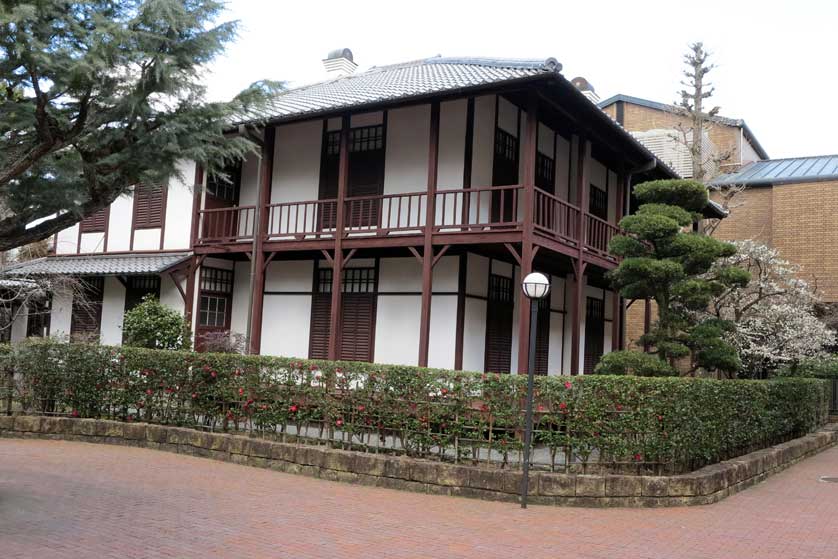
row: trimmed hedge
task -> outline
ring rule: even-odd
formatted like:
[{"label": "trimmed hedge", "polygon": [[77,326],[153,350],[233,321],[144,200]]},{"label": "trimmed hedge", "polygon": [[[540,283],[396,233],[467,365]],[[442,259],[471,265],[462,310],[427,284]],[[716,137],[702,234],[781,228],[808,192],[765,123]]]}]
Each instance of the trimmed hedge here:
[{"label": "trimmed hedge", "polygon": [[[464,462],[488,460],[513,463],[519,455],[526,380],[524,376],[457,372],[413,367],[228,354],[209,354],[37,341],[15,345],[9,358],[16,371],[15,401],[27,413],[67,414],[76,417],[111,418],[220,429],[246,430],[268,436],[285,437],[300,433],[348,448]],[[827,415],[827,382],[811,379],[781,379],[770,381],[652,378],[597,376],[536,378],[536,444],[549,452],[549,464],[588,472],[594,463],[628,471],[685,471],[802,435],[823,424]]]},{"label": "trimmed hedge", "polygon": [[780,376],[811,378],[834,379],[838,379],[838,356],[829,356],[804,359],[797,363],[781,369]]}]

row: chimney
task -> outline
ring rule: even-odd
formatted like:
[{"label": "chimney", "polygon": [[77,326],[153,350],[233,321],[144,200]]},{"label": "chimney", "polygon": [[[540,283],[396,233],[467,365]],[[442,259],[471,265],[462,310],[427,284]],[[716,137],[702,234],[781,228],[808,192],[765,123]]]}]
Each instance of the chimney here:
[{"label": "chimney", "polygon": [[583,77],[579,76],[572,79],[571,83],[587,97],[592,103],[596,104],[600,101],[600,97],[596,93],[594,87]]},{"label": "chimney", "polygon": [[353,74],[358,65],[354,62],[351,50],[346,48],[331,51],[323,61],[323,65],[329,77],[334,78],[344,77]]}]

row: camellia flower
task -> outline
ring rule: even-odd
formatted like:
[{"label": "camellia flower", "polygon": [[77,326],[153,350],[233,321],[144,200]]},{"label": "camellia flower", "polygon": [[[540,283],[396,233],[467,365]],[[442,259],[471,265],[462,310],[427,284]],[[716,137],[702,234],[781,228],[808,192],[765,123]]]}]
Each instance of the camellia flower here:
[{"label": "camellia flower", "polygon": [[244,390],[243,388],[239,388],[239,395],[243,395],[244,394]]},{"label": "camellia flower", "polygon": [[365,406],[363,405],[359,405],[358,404],[357,409],[359,412],[363,412],[365,410]]},{"label": "camellia flower", "polygon": [[74,408],[71,412],[72,417],[78,417],[79,415],[79,411],[75,409]]},{"label": "camellia flower", "polygon": [[336,426],[340,427],[341,426],[342,426],[344,422],[342,422],[344,421],[340,418],[336,420]]},{"label": "camellia flower", "polygon": [[215,371],[211,371],[211,373],[210,373],[212,378],[216,378],[217,376],[217,372]]},{"label": "camellia flower", "polygon": [[615,407],[617,411],[621,411],[622,409],[622,405],[618,403]]},{"label": "camellia flower", "polygon": [[153,393],[152,388],[151,390],[150,388],[146,390],[146,394],[148,395],[152,395]]},{"label": "camellia flower", "polygon": [[635,462],[636,461],[642,461],[642,455],[639,453],[638,453],[634,455]]},{"label": "camellia flower", "polygon": [[194,399],[196,399],[198,396],[198,394],[196,393],[192,393],[191,397]]},{"label": "camellia flower", "polygon": [[565,388],[569,390],[572,389],[572,383],[568,381],[567,380],[564,384]]},{"label": "camellia flower", "polygon": [[567,405],[565,402],[561,402],[559,405],[559,409],[564,411],[565,410],[567,409]]},{"label": "camellia flower", "polygon": [[292,413],[296,413],[298,410],[298,406],[295,404],[290,406],[289,411]]}]

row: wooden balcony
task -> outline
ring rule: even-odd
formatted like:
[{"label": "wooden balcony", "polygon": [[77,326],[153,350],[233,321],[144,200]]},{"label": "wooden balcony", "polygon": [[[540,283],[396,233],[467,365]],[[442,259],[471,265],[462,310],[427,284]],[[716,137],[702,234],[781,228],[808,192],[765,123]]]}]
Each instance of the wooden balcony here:
[{"label": "wooden balcony", "polygon": [[[434,195],[434,219],[430,225],[436,242],[440,244],[461,244],[495,242],[520,242],[524,224],[524,213],[520,201],[524,193],[521,185],[438,190]],[[347,248],[373,246],[420,246],[427,227],[428,191],[346,198],[344,202],[342,240]],[[585,212],[580,212],[579,208],[545,191],[534,188],[533,229],[536,242],[545,241],[560,245],[568,255],[579,249],[580,218],[583,220],[584,252],[607,263],[617,261],[607,253],[608,242],[619,230],[616,226]],[[326,248],[334,244],[337,233],[337,199],[274,203],[267,206],[266,228],[263,239],[270,250],[298,250]],[[224,245],[223,250],[249,250],[255,227],[255,206],[200,210],[197,246],[212,249]]]}]

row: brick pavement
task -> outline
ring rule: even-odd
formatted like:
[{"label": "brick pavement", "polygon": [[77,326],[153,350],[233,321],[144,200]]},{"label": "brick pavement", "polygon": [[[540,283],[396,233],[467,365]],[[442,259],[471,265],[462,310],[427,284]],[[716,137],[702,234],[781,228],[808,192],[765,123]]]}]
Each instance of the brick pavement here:
[{"label": "brick pavement", "polygon": [[338,483],[144,449],[58,441],[0,440],[0,558],[143,557],[415,558],[526,557],[714,559],[721,558],[838,558],[838,485],[817,481],[821,475],[838,475],[838,448],[830,449],[717,504],[701,507],[665,509],[597,509],[533,507],[523,512],[517,505],[410,493]]}]

